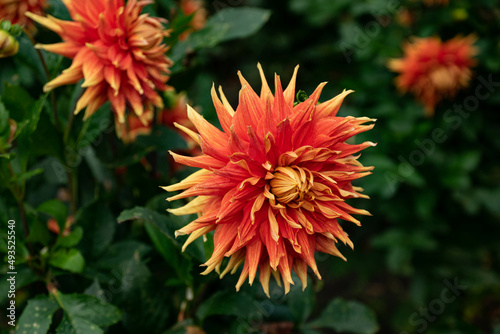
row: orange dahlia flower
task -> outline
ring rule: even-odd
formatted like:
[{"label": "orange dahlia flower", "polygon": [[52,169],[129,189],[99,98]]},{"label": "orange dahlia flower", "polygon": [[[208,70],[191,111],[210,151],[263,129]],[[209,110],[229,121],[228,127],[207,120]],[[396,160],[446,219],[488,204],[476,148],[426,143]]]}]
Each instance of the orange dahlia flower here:
[{"label": "orange dahlia flower", "polygon": [[129,0],[125,5],[123,0],[99,0],[89,1],[63,0],[69,11],[73,21],[63,21],[49,16],[48,18],[29,13],[29,17],[60,35],[64,42],[48,45],[38,45],[39,48],[73,59],[72,65],[59,76],[45,85],[44,90],[48,91],[61,85],[77,83],[81,78],[85,79],[82,85],[86,90],[76,104],[75,114],[86,108],[84,119],[88,118],[104,103],[109,99],[118,122],[123,123],[125,119],[125,111],[127,106],[145,123],[148,116],[144,111],[151,111],[154,106],[162,108],[163,102],[156,90],[163,91],[167,89],[166,83],[171,62],[165,55],[168,48],[162,41],[167,34],[162,25],[163,20],[151,17],[147,14],[141,14],[143,7],[152,2]]},{"label": "orange dahlia flower", "polygon": [[471,76],[471,67],[477,63],[473,57],[479,52],[473,45],[476,39],[474,36],[458,37],[443,43],[439,37],[427,38],[417,38],[411,43],[407,43],[404,47],[404,58],[390,60],[388,66],[391,70],[401,73],[396,79],[397,88],[404,93],[408,91],[412,92],[425,106],[427,115],[433,115],[436,104],[446,97],[451,97],[462,88],[468,86]]},{"label": "orange dahlia flower", "polygon": [[[297,67],[287,88],[283,91],[279,76],[275,75],[275,95],[272,94],[259,64],[262,86],[259,97],[246,80],[238,73],[242,85],[237,110],[233,109],[220,89],[220,99],[212,87],[212,97],[223,131],[210,124],[188,105],[188,117],[194,124],[198,133],[178,125],[201,146],[203,154],[194,158],[171,153],[177,162],[201,169],[179,183],[163,188],[168,191],[185,190],[180,194],[170,197],[169,201],[195,196],[186,206],[168,210],[177,215],[198,213],[200,217],[178,231],[175,235],[190,235],[184,244],[183,250],[195,239],[213,230],[214,251],[211,257],[204,265],[206,274],[214,270],[222,276],[230,272],[234,273],[243,261],[244,266],[236,287],[237,291],[248,277],[251,285],[260,267],[260,281],[265,292],[269,296],[269,281],[271,272],[279,283],[282,276],[287,293],[293,281],[291,275],[292,268],[306,287],[308,266],[320,277],[314,257],[316,251],[332,254],[345,260],[335,245],[339,241],[354,247],[339,223],[341,219],[360,224],[351,214],[369,215],[368,211],[353,208],[344,201],[350,198],[369,198],[359,192],[363,189],[351,185],[351,181],[369,174],[373,167],[363,167],[354,154],[375,144],[369,142],[353,145],[345,143],[347,139],[371,129],[373,125],[361,125],[374,120],[368,118],[340,117],[336,116],[343,99],[353,91],[345,91],[327,102],[318,104],[319,95],[326,83],[322,83],[305,102],[294,104]],[[224,270],[220,271],[225,256],[229,258]]]},{"label": "orange dahlia flower", "polygon": [[0,0],[0,19],[8,20],[13,24],[25,25],[27,31],[33,32],[35,28],[31,20],[29,20],[25,13],[28,12],[34,13],[39,15],[43,15],[44,11],[48,5],[46,0]]}]

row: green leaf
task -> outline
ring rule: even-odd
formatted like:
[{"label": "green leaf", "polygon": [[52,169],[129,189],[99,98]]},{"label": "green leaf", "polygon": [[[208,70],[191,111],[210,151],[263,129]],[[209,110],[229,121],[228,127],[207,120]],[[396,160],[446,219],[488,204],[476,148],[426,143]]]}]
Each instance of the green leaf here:
[{"label": "green leaf", "polygon": [[9,160],[16,155],[12,154],[0,154],[0,158],[4,158]]},{"label": "green leaf", "polygon": [[49,155],[57,157],[62,161],[64,161],[63,148],[62,137],[60,133],[53,123],[51,122],[49,117],[45,113],[39,120],[37,128],[32,135],[31,143],[35,143],[31,147],[33,155],[37,155],[40,156],[45,155]]},{"label": "green leaf", "polygon": [[33,104],[29,111],[26,115],[23,120],[27,120],[28,121],[28,125],[26,127],[25,132],[23,132],[23,134],[28,135],[30,135],[34,133],[37,128],[40,117],[41,112],[43,108],[48,95],[49,94],[44,94]]},{"label": "green leaf", "polygon": [[85,265],[85,261],[81,253],[77,249],[71,248],[73,249],[61,249],[57,251],[50,256],[49,262],[52,266],[66,270],[76,273],[81,273],[83,270]]},{"label": "green leaf", "polygon": [[111,119],[111,113],[110,104],[106,103],[95,112],[89,119],[84,122],[81,130],[76,141],[75,146],[78,152],[93,143],[98,144],[103,140],[103,131],[111,131],[113,123]]},{"label": "green leaf", "polygon": [[30,233],[26,241],[31,243],[38,242],[46,246],[49,244],[50,239],[50,235],[46,224],[37,218],[35,217],[30,225]]},{"label": "green leaf", "polygon": [[369,334],[376,333],[379,328],[375,314],[372,310],[363,304],[355,301],[347,301],[341,298],[336,298],[331,302],[322,313],[319,318],[307,324],[307,328],[328,328],[336,331],[363,334]]},{"label": "green leaf", "polygon": [[242,292],[237,294],[232,291],[218,291],[200,305],[196,313],[197,318],[201,321],[212,315],[231,315],[241,317],[247,316],[258,309],[257,303],[248,295]]},{"label": "green leaf", "polygon": [[179,252],[177,246],[161,232],[151,224],[146,224],[145,228],[155,248],[162,256],[175,272],[180,279],[187,285],[191,285],[193,280],[191,273],[193,267],[193,263]]},{"label": "green leaf", "polygon": [[83,229],[81,226],[77,226],[70,234],[66,236],[62,236],[62,234],[60,234],[58,239],[55,244],[54,247],[67,247],[67,248],[75,246],[79,243],[83,236]]},{"label": "green leaf", "polygon": [[[204,29],[191,34],[187,40],[179,43],[174,48],[171,57],[175,62],[180,64],[180,60],[184,57],[188,50],[195,50],[206,47],[211,47],[228,40],[247,37],[258,31],[270,17],[271,12],[268,10],[257,8],[243,7],[245,8],[225,8],[219,11],[213,16],[208,19]],[[174,65],[173,72],[179,71],[180,67]]]},{"label": "green leaf", "polygon": [[60,200],[52,199],[54,200],[49,200],[39,205],[36,210],[39,212],[44,213],[52,217],[56,220],[61,232],[65,229],[67,214],[67,208]]},{"label": "green leaf", "polygon": [[[82,325],[82,327],[89,327],[89,325],[95,325],[104,328],[118,322],[121,318],[121,313],[119,309],[113,305],[106,303],[95,297],[89,295],[77,294],[66,295],[60,292],[56,292],[58,300],[65,313],[69,316],[69,320],[71,324],[75,329],[77,334],[81,332],[77,330],[78,325]],[[81,320],[85,320],[85,323],[80,324]]]},{"label": "green leaf", "polygon": [[220,42],[238,38],[245,38],[257,32],[268,20],[271,14],[271,11],[260,8],[243,7],[241,8],[226,8],[219,11],[216,14],[209,18],[206,24],[206,28],[211,29],[223,30],[226,33],[217,41]]},{"label": "green leaf", "polygon": [[102,334],[105,332],[101,328],[94,324],[81,317],[75,318],[71,318],[66,314],[64,314],[63,318],[56,330],[56,334]]},{"label": "green leaf", "polygon": [[14,85],[6,84],[1,99],[6,109],[10,111],[15,111],[9,116],[14,120],[19,123],[25,119],[27,119],[27,115],[34,105],[35,101],[31,96],[26,90],[19,86]]},{"label": "green leaf", "polygon": [[[111,246],[107,247],[106,252],[101,255],[97,261],[91,263],[92,267],[104,270],[108,273],[110,268],[129,267],[131,262],[135,262],[139,264],[141,258],[150,251],[150,247],[140,242],[131,240],[132,241],[124,241],[112,244]],[[137,273],[133,273],[133,277],[137,275]]]},{"label": "green leaf", "polygon": [[10,126],[8,121],[9,117],[9,113],[2,102],[0,100],[0,146],[4,151],[3,147],[7,142],[8,139],[10,135]]},{"label": "green leaf", "polygon": [[116,224],[116,220],[113,216],[108,206],[104,202],[98,201],[90,204],[79,211],[75,217],[76,225],[82,227],[85,232],[80,242],[79,247],[83,253],[88,258],[94,258],[100,255],[110,244],[114,236]]},{"label": "green leaf", "polygon": [[20,182],[25,181],[32,177],[40,174],[43,173],[43,169],[39,168],[32,170],[23,173],[17,174],[12,178],[12,182]]},{"label": "green leaf", "polygon": [[[299,324],[305,322],[311,313],[314,306],[314,292],[313,287],[309,285],[303,292],[301,284],[296,284],[292,286],[290,291],[287,296],[287,302],[288,306],[294,317],[295,322]],[[298,277],[294,273],[293,278],[294,281],[299,281]]]},{"label": "green leaf", "polygon": [[[142,207],[135,207],[135,208],[123,211],[118,218],[118,222],[121,223],[128,220],[134,220],[139,219],[151,224],[161,232],[165,236],[175,243],[179,248],[182,247],[182,241],[178,238],[175,237],[175,231],[183,226],[171,219],[167,215]],[[203,250],[198,247],[190,246],[192,247],[187,247],[185,251],[201,262],[205,262],[205,258]]]},{"label": "green leaf", "polygon": [[98,182],[102,184],[106,182],[109,183],[112,179],[112,174],[110,170],[106,168],[103,164],[97,157],[94,150],[90,145],[83,150],[82,155],[90,168],[93,175]]},{"label": "green leaf", "polygon": [[20,318],[17,326],[16,333],[20,334],[25,333],[47,333],[51,324],[54,312],[59,308],[58,304],[53,300],[48,297],[44,296],[39,298],[29,300],[27,305]]},{"label": "green leaf", "polygon": [[16,61],[29,67],[31,71],[32,76],[38,79],[41,84],[46,83],[48,79],[39,56],[37,52],[29,38],[25,33],[18,38],[19,44],[19,51],[16,55]]}]

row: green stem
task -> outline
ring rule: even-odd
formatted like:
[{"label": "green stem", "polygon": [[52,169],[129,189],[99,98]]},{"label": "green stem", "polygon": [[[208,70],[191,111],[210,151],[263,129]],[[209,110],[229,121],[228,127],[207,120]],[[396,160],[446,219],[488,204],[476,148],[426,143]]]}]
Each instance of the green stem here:
[{"label": "green stem", "polygon": [[[51,75],[46,62],[41,51],[35,47],[36,43],[36,42],[33,37],[29,34],[27,34],[27,35],[35,48],[36,51],[40,59],[43,69],[48,80],[50,81],[51,77]],[[59,118],[58,114],[56,101],[55,96],[53,92],[51,92],[51,101],[52,109],[54,116],[54,120],[56,128],[59,129]]]},{"label": "green stem", "polygon": [[22,198],[19,198],[17,202],[21,218],[23,228],[24,236],[25,234],[25,239],[27,239],[29,235],[29,227],[27,221],[26,214],[23,203]]},{"label": "green stem", "polygon": [[70,209],[71,215],[75,214],[77,210],[77,199],[78,195],[77,180],[76,173],[72,172],[74,171],[67,171],[68,184],[68,188],[70,195]]},{"label": "green stem", "polygon": [[75,116],[73,112],[71,112],[69,116],[69,117],[66,128],[65,129],[63,139],[64,144],[67,144],[68,139],[71,128],[73,123],[74,117]]}]

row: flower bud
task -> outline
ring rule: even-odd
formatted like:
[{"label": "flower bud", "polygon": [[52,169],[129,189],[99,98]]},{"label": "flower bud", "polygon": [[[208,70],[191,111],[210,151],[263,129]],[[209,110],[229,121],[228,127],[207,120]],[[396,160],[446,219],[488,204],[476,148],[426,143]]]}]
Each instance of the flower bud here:
[{"label": "flower bud", "polygon": [[15,133],[16,133],[17,129],[17,122],[12,119],[8,119],[9,124],[10,128],[10,132],[9,137],[7,142],[10,144],[13,141]]},{"label": "flower bud", "polygon": [[16,54],[19,49],[19,44],[14,37],[7,32],[2,30],[0,30],[0,58],[3,58],[12,56]]},{"label": "flower bud", "polygon": [[19,46],[19,45],[16,39],[6,31],[0,30],[0,58],[2,58],[9,57],[14,55],[18,52]]}]

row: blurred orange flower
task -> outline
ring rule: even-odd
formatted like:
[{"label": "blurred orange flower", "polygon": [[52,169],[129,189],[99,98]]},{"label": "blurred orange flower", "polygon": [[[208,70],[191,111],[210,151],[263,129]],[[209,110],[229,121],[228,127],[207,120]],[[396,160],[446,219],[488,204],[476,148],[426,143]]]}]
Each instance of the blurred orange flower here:
[{"label": "blurred orange flower", "polygon": [[[60,228],[55,218],[50,218],[47,222],[47,226],[48,230],[49,230],[55,234],[60,234]],[[70,215],[66,219],[64,231],[63,230],[62,236],[68,236],[71,232],[71,227],[74,223],[75,222],[74,217]]]},{"label": "blurred orange flower", "polygon": [[126,144],[134,142],[139,135],[148,135],[151,133],[153,124],[154,112],[151,110],[146,110],[140,119],[137,115],[132,113],[128,113],[126,117],[126,121],[122,123],[116,122],[115,125],[115,129],[118,137]]},{"label": "blurred orange flower", "polygon": [[[346,96],[353,91],[346,91],[326,102],[317,104],[321,92],[326,83],[322,83],[305,102],[294,104],[297,67],[287,88],[283,91],[279,76],[275,75],[275,93],[273,96],[259,64],[262,81],[261,95],[257,95],[242,75],[238,73],[242,86],[237,110],[233,109],[220,89],[220,99],[212,87],[212,97],[223,131],[210,124],[189,106],[188,117],[195,125],[197,132],[178,125],[201,146],[203,154],[194,158],[171,153],[177,162],[201,169],[179,183],[163,188],[168,191],[185,190],[180,194],[170,197],[168,201],[198,196],[183,207],[168,210],[173,214],[180,215],[198,213],[200,217],[178,231],[175,235],[189,235],[182,249],[201,236],[214,230],[214,252],[205,265],[204,275],[214,270],[222,276],[235,272],[244,261],[243,269],[236,287],[237,291],[247,278],[252,283],[260,266],[260,280],[265,292],[269,297],[269,280],[272,273],[279,283],[283,277],[286,294],[294,283],[291,276],[292,269],[296,272],[305,288],[307,284],[307,266],[320,278],[314,257],[315,250],[344,258],[335,246],[338,240],[353,247],[352,243],[340,226],[338,218],[360,224],[351,214],[370,215],[366,210],[356,209],[344,202],[350,198],[367,198],[359,187],[353,187],[350,182],[369,174],[373,167],[363,167],[353,154],[373,145],[370,141],[355,145],[344,143],[347,139],[371,129],[373,125],[361,125],[374,120],[369,118],[337,117],[337,112]],[[230,258],[224,270],[220,271],[225,256]]]},{"label": "blurred orange flower", "polygon": [[479,52],[473,45],[477,38],[471,35],[467,37],[456,37],[444,43],[439,37],[423,38],[415,38],[412,43],[407,43],[404,47],[404,58],[389,60],[388,67],[392,70],[401,74],[396,78],[396,86],[404,93],[408,91],[414,94],[419,101],[425,105],[426,114],[432,116],[436,105],[445,97],[452,97],[462,88],[468,86],[471,76],[471,68],[477,63],[473,57]]},{"label": "blurred orange flower", "polygon": [[[185,93],[182,92],[177,94],[170,94],[168,99],[171,104],[171,106],[157,112],[156,119],[156,124],[170,127],[178,131],[185,140],[188,146],[189,150],[196,150],[198,144],[193,139],[180,130],[176,128],[174,124],[176,123],[194,131],[195,129],[194,124],[187,118],[187,97]],[[154,116],[153,112],[148,112],[145,116],[145,121],[144,123],[134,114],[129,113],[126,118],[126,122],[122,123],[116,124],[117,135],[125,143],[130,143],[135,141],[138,135],[149,135],[152,130],[154,120]]]},{"label": "blurred orange flower", "polygon": [[449,0],[423,0],[424,4],[428,6],[447,5],[449,4]]},{"label": "blurred orange flower", "polygon": [[185,93],[181,92],[174,97],[172,103],[172,107],[165,109],[158,113],[157,117],[158,123],[167,126],[171,127],[179,131],[179,132],[186,142],[188,146],[188,150],[192,153],[196,153],[197,154],[201,153],[198,149],[198,144],[188,135],[183,131],[176,128],[180,125],[181,126],[194,131],[196,130],[195,126],[187,116],[187,109],[188,101],[187,97]]},{"label": "blurred orange flower", "polygon": [[182,12],[185,16],[193,15],[190,24],[191,29],[189,29],[185,32],[180,35],[178,39],[182,40],[186,39],[190,33],[200,30],[204,27],[206,23],[207,13],[206,9],[203,7],[203,0],[181,0],[179,5]]},{"label": "blurred orange flower", "polygon": [[104,0],[86,1],[64,0],[73,21],[64,21],[51,17],[46,18],[38,15],[27,13],[29,17],[60,35],[64,42],[48,45],[38,45],[39,48],[74,59],[72,65],[59,76],[45,85],[44,90],[48,91],[58,86],[77,83],[81,78],[85,79],[82,85],[86,90],[76,104],[75,114],[86,108],[84,119],[88,119],[105,101],[110,100],[117,121],[121,123],[125,121],[126,106],[130,108],[144,124],[147,120],[149,113],[155,107],[163,108],[163,102],[156,90],[163,91],[167,89],[166,82],[169,78],[169,68],[172,62],[164,55],[168,48],[163,42],[163,38],[169,33],[163,27],[164,20],[151,17],[147,14],[141,14],[143,7],[152,2],[131,0],[124,4],[124,0]]},{"label": "blurred orange flower", "polygon": [[0,19],[8,20],[13,24],[25,25],[27,31],[34,33],[35,29],[33,22],[26,17],[24,13],[29,12],[34,13],[39,15],[43,15],[46,8],[47,8],[48,4],[46,0],[0,0]]}]

